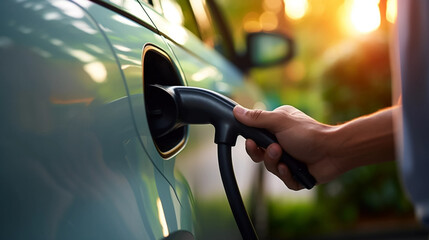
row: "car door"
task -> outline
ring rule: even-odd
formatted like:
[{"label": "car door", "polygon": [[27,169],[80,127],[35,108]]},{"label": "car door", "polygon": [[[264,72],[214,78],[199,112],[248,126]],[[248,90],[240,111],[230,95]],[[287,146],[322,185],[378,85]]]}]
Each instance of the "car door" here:
[{"label": "car door", "polygon": [[[150,44],[166,56],[173,55],[139,4],[134,12],[127,12],[125,6],[104,2],[76,1],[22,1],[8,0],[1,2],[0,64],[1,88],[1,117],[0,158],[0,204],[2,211],[0,218],[0,239],[163,239],[193,239],[194,231],[192,211],[192,197],[185,181],[181,175],[174,172],[174,160],[168,161],[161,157],[150,137],[146,118],[136,114],[145,114],[143,104],[141,57],[144,47]],[[141,107],[141,112],[131,110]]]},{"label": "car door", "polygon": [[[134,0],[127,0],[123,1],[95,1],[95,4],[89,4],[76,1],[90,13],[106,36],[114,54],[115,60],[118,64],[126,88],[128,103],[130,107],[138,137],[136,144],[138,150],[133,152],[137,166],[132,167],[136,174],[142,176],[145,184],[152,184],[153,190],[142,193],[143,206],[153,210],[142,213],[155,226],[161,227],[162,232],[154,232],[154,238],[167,237],[174,233],[186,231],[186,234],[190,235],[194,230],[192,219],[192,199],[186,182],[180,174],[175,171],[175,160],[171,157],[184,146],[187,134],[186,128],[177,136],[168,136],[166,141],[170,143],[167,150],[160,151],[161,143],[154,142],[151,137],[145,110],[146,102],[144,95],[144,76],[151,76],[153,82],[158,84],[183,85],[182,79],[173,77],[176,72],[176,66],[170,56],[174,56],[155,26],[146,14],[140,3]],[[172,70],[171,75],[163,76],[165,68]],[[141,188],[141,181],[137,181],[136,188]],[[153,165],[153,169],[148,172],[148,166]],[[153,72],[144,69],[146,65]],[[156,67],[160,67],[159,72],[154,71]],[[146,212],[156,212],[151,216]],[[168,157],[163,153],[169,152]]]}]

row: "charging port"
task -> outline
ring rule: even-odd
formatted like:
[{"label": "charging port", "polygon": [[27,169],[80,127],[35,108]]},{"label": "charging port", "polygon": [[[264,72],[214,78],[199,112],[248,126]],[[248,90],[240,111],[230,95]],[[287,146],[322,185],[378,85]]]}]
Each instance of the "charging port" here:
[{"label": "charging port", "polygon": [[154,46],[149,45],[144,48],[142,59],[143,59],[143,77],[144,95],[146,107],[147,118],[152,138],[158,151],[163,158],[167,159],[173,156],[184,147],[188,133],[187,126],[183,126],[165,134],[159,134],[165,126],[169,124],[175,124],[168,122],[172,119],[176,119],[170,114],[175,114],[174,103],[167,102],[172,99],[166,98],[164,99],[151,88],[152,85],[177,86],[182,86],[184,85],[179,76],[177,70],[168,55]]}]

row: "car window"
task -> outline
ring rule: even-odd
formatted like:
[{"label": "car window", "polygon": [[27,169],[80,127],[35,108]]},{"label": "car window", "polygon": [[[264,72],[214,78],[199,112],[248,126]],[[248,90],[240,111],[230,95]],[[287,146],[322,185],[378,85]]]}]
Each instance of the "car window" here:
[{"label": "car window", "polygon": [[205,2],[204,2],[200,0],[190,0],[190,4],[191,4],[194,10],[196,19],[199,25],[199,26],[204,43],[209,46],[214,48],[215,44],[214,37],[216,35],[214,30],[212,27],[212,22],[209,16],[206,11]]},{"label": "car window", "polygon": [[[102,0],[105,2],[109,3],[109,4],[117,7],[134,16],[137,17],[142,20],[146,18],[146,15],[143,9],[140,4],[137,0]],[[146,2],[146,0],[143,0],[143,2]]]},{"label": "car window", "polygon": [[225,43],[223,38],[219,31],[218,26],[215,20],[212,16],[206,1],[204,0],[190,0],[190,3],[194,11],[195,15],[202,37],[203,42],[208,46],[215,49],[224,56],[228,57],[229,54],[225,52]]},{"label": "car window", "polygon": [[216,50],[222,54],[223,54],[223,41],[220,34],[218,33],[212,17],[211,16],[207,6],[205,0],[153,0],[153,5],[154,9],[159,4],[161,7],[164,17],[173,23],[181,25],[187,29],[203,41],[205,45]]},{"label": "car window", "polygon": [[160,0],[160,4],[164,15],[170,22],[184,26],[186,28],[198,37],[201,38],[201,36],[195,17],[190,4],[188,0]]}]

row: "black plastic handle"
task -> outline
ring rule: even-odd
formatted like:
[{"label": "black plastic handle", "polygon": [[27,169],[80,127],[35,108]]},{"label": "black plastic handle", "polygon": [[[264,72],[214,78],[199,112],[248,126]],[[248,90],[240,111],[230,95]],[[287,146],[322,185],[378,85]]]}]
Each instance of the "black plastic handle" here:
[{"label": "black plastic handle", "polygon": [[[218,93],[205,89],[200,88],[179,86],[167,87],[156,85],[152,87],[151,91],[158,99],[159,106],[155,108],[161,113],[159,118],[156,122],[155,129],[150,129],[161,136],[176,127],[186,124],[211,124],[216,128],[215,137],[215,142],[225,144],[230,146],[234,146],[238,135],[254,140],[258,146],[265,148],[273,143],[278,142],[275,136],[266,130],[247,126],[239,122],[233,115],[233,109],[238,103]],[[304,163],[300,162],[283,150],[281,158],[281,162],[286,164],[294,178],[306,188],[310,189],[316,184],[316,180],[309,172],[307,167]]]}]

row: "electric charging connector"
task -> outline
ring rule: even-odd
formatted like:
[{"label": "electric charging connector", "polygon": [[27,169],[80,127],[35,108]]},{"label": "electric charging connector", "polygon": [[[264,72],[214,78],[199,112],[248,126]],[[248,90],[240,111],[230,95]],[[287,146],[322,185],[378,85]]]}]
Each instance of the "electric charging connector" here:
[{"label": "electric charging connector", "polygon": [[[215,128],[215,137],[214,141],[218,146],[218,151],[219,165],[222,179],[229,203],[243,239],[257,239],[257,236],[245,209],[235,178],[232,166],[231,147],[235,145],[238,135],[254,140],[258,146],[265,148],[273,143],[278,142],[275,136],[266,130],[247,126],[237,121],[234,116],[232,110],[238,103],[222,95],[212,91],[200,88],[179,86],[172,86],[168,87],[157,85],[152,85],[147,93],[154,102],[147,108],[148,116],[148,120],[152,136],[155,138],[159,138],[180,127],[190,124],[212,124]],[[293,177],[307,189],[311,189],[316,184],[316,180],[309,172],[307,167],[304,163],[300,162],[284,151],[280,161],[287,165]]]}]

